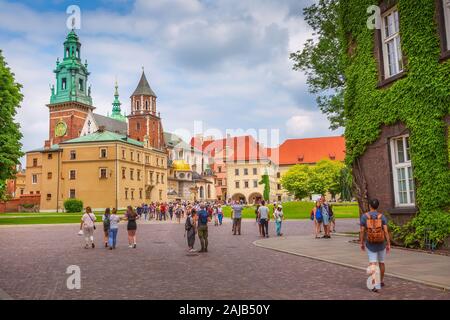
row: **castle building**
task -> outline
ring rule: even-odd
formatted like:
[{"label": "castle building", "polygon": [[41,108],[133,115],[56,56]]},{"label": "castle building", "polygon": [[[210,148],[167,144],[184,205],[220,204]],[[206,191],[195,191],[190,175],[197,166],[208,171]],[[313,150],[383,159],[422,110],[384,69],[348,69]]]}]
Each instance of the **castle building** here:
[{"label": "castle building", "polygon": [[156,96],[143,73],[136,89],[131,96],[131,112],[126,118],[121,112],[117,81],[115,86],[114,101],[111,115],[107,117],[94,113],[95,108],[92,102],[90,87],[87,83],[89,74],[87,61],[83,64],[81,60],[81,43],[73,29],[68,35],[64,44],[64,60],[55,62],[56,88],[52,85],[49,108],[49,139],[45,141],[44,147],[26,152],[26,194],[40,194],[40,211],[62,212],[65,199],[76,198],[82,200],[85,206],[90,206],[95,210],[102,210],[107,207],[122,209],[129,205],[137,206],[144,202],[167,200],[167,175],[168,157],[164,139],[161,119],[156,110]]}]

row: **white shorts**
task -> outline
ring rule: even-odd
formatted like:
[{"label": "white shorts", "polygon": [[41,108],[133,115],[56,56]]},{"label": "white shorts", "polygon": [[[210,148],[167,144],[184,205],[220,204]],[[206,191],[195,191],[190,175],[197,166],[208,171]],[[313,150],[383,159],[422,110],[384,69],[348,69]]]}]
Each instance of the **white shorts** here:
[{"label": "white shorts", "polygon": [[386,249],[385,249],[381,251],[373,252],[366,248],[368,255],[369,259],[369,263],[384,263],[386,253]]}]

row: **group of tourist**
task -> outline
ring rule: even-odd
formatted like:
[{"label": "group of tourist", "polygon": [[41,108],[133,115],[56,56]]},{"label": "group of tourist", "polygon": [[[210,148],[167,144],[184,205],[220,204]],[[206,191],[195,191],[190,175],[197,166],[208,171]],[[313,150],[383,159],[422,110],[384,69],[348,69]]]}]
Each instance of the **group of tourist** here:
[{"label": "group of tourist", "polygon": [[[208,252],[208,223],[214,219],[214,226],[221,226],[223,221],[223,214],[222,204],[218,202],[178,202],[174,203],[157,203],[145,204],[135,209],[129,205],[124,215],[120,217],[116,209],[107,208],[102,216],[105,248],[112,250],[116,248],[117,242],[118,226],[120,221],[127,221],[128,242],[129,248],[137,248],[136,240],[137,220],[144,216],[144,220],[152,219],[163,220],[168,211],[171,220],[174,214],[179,223],[182,217],[186,216],[185,225],[185,232],[189,252],[195,252],[194,245],[197,234],[199,238],[201,247],[200,252]],[[369,211],[360,217],[360,240],[361,250],[367,250],[369,261],[368,273],[373,277],[372,291],[377,292],[384,286],[385,262],[385,255],[390,249],[390,241],[386,217],[378,211],[379,203],[377,199],[371,199],[369,203]],[[323,238],[331,238],[331,232],[335,232],[335,219],[332,207],[323,196],[316,203],[311,212],[311,218],[314,222],[315,237],[318,238],[323,225],[324,234]],[[94,235],[96,217],[89,206],[81,218],[80,235],[84,236],[86,249],[95,248]],[[269,237],[268,228],[270,217],[270,210],[264,201],[257,205],[255,212],[260,237]],[[242,202],[234,201],[231,203],[232,215],[232,235],[241,235],[241,225],[244,206]],[[281,228],[284,217],[282,204],[273,203],[273,215],[276,225],[276,236],[282,236]]]},{"label": "group of tourist", "polygon": [[[118,225],[121,220],[127,221],[128,243],[130,248],[136,248],[136,236],[137,224],[136,222],[140,217],[132,207],[128,206],[126,212],[123,217],[120,217],[117,212],[116,208],[111,209],[107,207],[102,217],[104,237],[104,245],[111,250],[115,249],[117,243]],[[91,207],[87,207],[81,219],[80,232],[84,237],[85,241],[85,248],[87,249],[91,247],[95,248],[93,233],[96,228],[95,224],[96,218],[95,214],[92,213]]]},{"label": "group of tourist", "polygon": [[327,201],[323,195],[316,201],[314,207],[311,212],[311,218],[314,222],[315,238],[320,238],[319,236],[323,225],[324,235],[322,238],[329,239],[331,238],[331,232],[335,232],[335,218],[332,207]]}]

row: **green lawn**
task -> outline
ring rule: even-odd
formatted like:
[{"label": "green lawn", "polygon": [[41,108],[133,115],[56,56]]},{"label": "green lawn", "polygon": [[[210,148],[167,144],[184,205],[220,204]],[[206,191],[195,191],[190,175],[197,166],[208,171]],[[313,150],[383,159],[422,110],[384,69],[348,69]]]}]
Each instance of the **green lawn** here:
[{"label": "green lawn", "polygon": [[[291,202],[283,203],[283,212],[286,219],[310,219],[310,213],[315,203],[311,202],[298,201],[296,202]],[[333,206],[333,210],[335,214],[336,218],[359,218],[359,211],[357,204],[345,204]],[[244,207],[243,218],[249,218],[253,219],[256,218],[254,206]],[[224,213],[225,217],[231,217],[231,207],[224,207]],[[273,206],[269,205],[272,214]]]},{"label": "green lawn", "polygon": [[[76,223],[80,223],[82,213],[6,213],[4,214],[0,214],[0,225],[12,225],[35,224],[53,224]],[[288,202],[283,204],[283,209],[286,219],[309,219],[311,210],[313,206],[313,202],[307,202],[300,201],[296,202]],[[355,204],[340,204],[338,205],[334,205],[333,208],[336,218],[358,218],[358,206]],[[255,206],[244,207],[243,218],[255,219]],[[231,207],[224,207],[224,213],[225,217],[231,217]],[[98,221],[101,221],[102,212],[95,212]],[[274,206],[270,205],[271,212]],[[124,214],[120,210],[119,214]]]}]

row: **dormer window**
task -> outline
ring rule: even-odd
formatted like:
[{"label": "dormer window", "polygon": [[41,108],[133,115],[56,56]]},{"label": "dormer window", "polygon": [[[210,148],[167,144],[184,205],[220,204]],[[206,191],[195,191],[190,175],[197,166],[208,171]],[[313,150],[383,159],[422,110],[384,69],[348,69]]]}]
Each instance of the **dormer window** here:
[{"label": "dormer window", "polygon": [[335,160],[336,157],[334,153],[330,153],[329,156],[329,157],[331,160]]},{"label": "dormer window", "polygon": [[303,162],[304,158],[304,156],[303,155],[299,155],[297,158],[298,162]]}]

